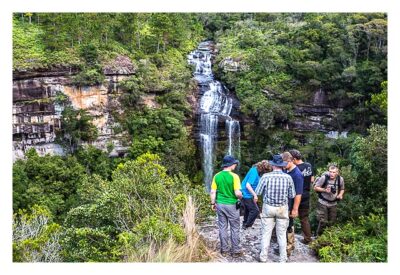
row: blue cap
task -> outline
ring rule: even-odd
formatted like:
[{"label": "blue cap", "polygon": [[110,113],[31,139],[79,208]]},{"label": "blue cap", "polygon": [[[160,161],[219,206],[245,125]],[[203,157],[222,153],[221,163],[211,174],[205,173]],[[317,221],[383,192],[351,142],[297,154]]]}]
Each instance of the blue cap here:
[{"label": "blue cap", "polygon": [[287,162],[283,161],[282,156],[278,154],[273,156],[273,160],[268,162],[273,166],[281,167],[285,167],[287,166]]},{"label": "blue cap", "polygon": [[223,159],[222,164],[222,168],[228,167],[234,164],[239,164],[239,161],[234,158],[234,157],[230,155],[226,155]]}]

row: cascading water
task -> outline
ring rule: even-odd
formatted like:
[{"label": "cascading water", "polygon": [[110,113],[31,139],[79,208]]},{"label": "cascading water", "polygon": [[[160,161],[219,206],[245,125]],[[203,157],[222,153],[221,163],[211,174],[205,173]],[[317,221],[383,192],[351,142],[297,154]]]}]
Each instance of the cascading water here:
[{"label": "cascading water", "polygon": [[226,153],[234,156],[240,158],[240,122],[230,117],[233,105],[233,99],[229,96],[228,91],[219,81],[214,80],[211,65],[211,43],[207,41],[199,44],[198,48],[188,55],[188,62],[195,66],[194,75],[202,94],[200,101],[200,131],[199,135],[202,152],[203,161],[204,181],[207,190],[209,192],[214,171],[215,153],[215,145],[218,135],[218,122],[225,120],[226,135],[228,139]]}]

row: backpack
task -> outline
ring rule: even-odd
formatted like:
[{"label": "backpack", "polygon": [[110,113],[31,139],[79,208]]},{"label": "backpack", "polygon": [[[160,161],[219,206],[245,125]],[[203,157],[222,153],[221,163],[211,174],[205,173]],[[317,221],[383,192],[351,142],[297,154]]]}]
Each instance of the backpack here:
[{"label": "backpack", "polygon": [[[322,196],[322,192],[318,192],[318,196],[319,198],[328,202],[335,202],[339,200],[336,197],[334,200],[330,200]],[[337,189],[335,190],[339,190],[340,184],[340,180],[341,176],[339,175],[338,175],[335,180],[334,187]],[[324,182],[321,187],[322,188],[326,188],[326,187],[328,184],[329,179],[329,175],[328,174],[324,174],[325,178]],[[315,182],[316,182],[320,179],[318,177]]]}]

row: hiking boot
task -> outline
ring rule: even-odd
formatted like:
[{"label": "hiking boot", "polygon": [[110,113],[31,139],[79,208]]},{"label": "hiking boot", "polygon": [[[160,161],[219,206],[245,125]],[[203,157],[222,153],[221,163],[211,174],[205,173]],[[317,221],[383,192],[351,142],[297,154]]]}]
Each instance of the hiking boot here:
[{"label": "hiking boot", "polygon": [[227,251],[221,251],[220,254],[224,257],[225,257],[229,256],[229,252]]},{"label": "hiking boot", "polygon": [[307,245],[311,244],[312,241],[310,241],[312,240],[308,241],[304,239],[300,241],[302,243],[306,245]]},{"label": "hiking boot", "polygon": [[240,257],[244,255],[243,251],[238,251],[240,252],[234,252],[230,255],[233,257]]}]

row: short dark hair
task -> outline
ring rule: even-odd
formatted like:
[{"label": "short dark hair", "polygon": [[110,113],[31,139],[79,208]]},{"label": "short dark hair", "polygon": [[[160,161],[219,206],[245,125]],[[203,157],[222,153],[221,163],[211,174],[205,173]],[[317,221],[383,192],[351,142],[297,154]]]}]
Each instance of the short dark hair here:
[{"label": "short dark hair", "polygon": [[299,151],[295,149],[291,149],[293,150],[289,150],[289,152],[293,157],[294,158],[298,160],[302,160],[302,156],[300,152],[301,151]]}]

